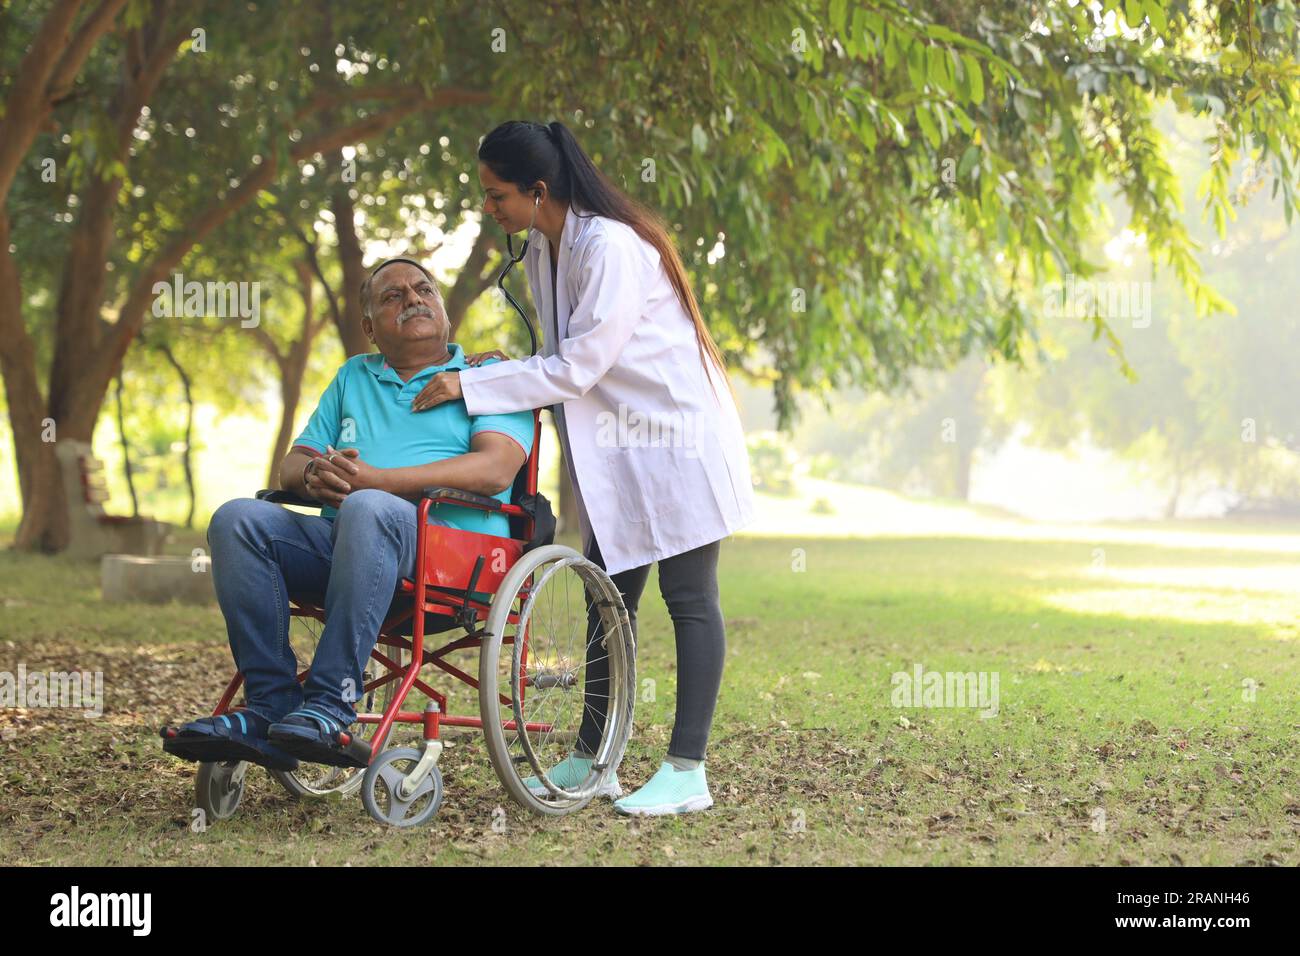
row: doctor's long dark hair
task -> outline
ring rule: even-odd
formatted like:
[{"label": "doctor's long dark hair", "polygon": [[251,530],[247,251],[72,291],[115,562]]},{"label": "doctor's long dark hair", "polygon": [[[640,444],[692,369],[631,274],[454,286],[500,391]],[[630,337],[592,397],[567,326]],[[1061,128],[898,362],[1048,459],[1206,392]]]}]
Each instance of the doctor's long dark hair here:
[{"label": "doctor's long dark hair", "polygon": [[514,183],[526,192],[539,180],[544,181],[556,199],[576,205],[585,211],[624,223],[655,248],[678,297],[694,324],[702,363],[707,373],[709,360],[713,362],[730,388],[721,354],[706,327],[680,257],[666,227],[660,217],[622,192],[598,170],[568,129],[558,121],[547,125],[522,121],[509,121],[498,126],[485,137],[478,150],[478,159],[489,167],[499,179]]}]

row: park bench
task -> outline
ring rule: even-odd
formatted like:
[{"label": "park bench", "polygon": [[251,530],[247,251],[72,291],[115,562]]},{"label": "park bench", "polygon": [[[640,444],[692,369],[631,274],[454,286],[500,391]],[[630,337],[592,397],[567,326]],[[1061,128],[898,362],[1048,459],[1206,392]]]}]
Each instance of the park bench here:
[{"label": "park bench", "polygon": [[87,442],[63,440],[57,442],[55,450],[60,463],[70,515],[70,542],[67,554],[80,557],[96,558],[109,553],[156,555],[169,536],[170,525],[148,517],[117,516],[106,514],[103,505],[109,498],[102,462],[94,456],[91,446]]}]

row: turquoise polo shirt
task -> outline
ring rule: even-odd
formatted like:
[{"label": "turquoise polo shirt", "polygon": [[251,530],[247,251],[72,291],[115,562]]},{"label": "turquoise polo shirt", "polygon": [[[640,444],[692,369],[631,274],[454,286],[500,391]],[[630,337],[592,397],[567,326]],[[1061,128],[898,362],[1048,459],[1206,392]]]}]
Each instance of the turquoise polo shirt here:
[{"label": "turquoise polo shirt", "polygon": [[[533,412],[468,416],[464,400],[443,403],[422,412],[411,413],[411,403],[433,375],[444,370],[467,368],[462,348],[450,343],[451,360],[444,365],[427,366],[404,383],[380,353],[353,356],[345,362],[325,390],[305,429],[292,443],[325,455],[327,445],[337,449],[356,448],[362,460],[378,468],[418,466],[468,453],[473,436],[494,431],[514,439],[527,454],[533,442]],[[429,513],[462,530],[509,537],[509,527],[506,515],[442,503],[433,507]],[[511,488],[492,497],[509,504]],[[324,507],[321,516],[332,519],[337,513],[336,508]]]}]

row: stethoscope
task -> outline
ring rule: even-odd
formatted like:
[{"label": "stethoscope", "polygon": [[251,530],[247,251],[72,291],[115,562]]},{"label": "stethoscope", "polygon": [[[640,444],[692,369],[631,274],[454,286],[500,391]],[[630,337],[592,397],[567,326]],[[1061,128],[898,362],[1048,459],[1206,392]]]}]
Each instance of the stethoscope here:
[{"label": "stethoscope", "polygon": [[535,196],[534,208],[530,224],[521,248],[516,256],[513,247],[513,233],[507,233],[508,260],[496,280],[496,286],[523,320],[529,333],[532,355],[536,355],[539,349],[535,326],[523,308],[506,289],[504,283],[507,276],[516,264],[522,261],[528,249],[529,240],[541,202],[541,196]]}]

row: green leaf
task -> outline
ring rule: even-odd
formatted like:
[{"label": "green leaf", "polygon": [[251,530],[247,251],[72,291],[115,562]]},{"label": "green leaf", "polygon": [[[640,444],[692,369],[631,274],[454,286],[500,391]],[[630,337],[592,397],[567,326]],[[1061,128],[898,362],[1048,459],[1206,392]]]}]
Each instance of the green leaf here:
[{"label": "green leaf", "polygon": [[972,56],[968,54],[963,57],[966,68],[966,73],[969,79],[971,100],[977,105],[982,103],[984,98],[984,85],[981,67],[978,61]]},{"label": "green leaf", "polygon": [[1018,117],[1023,121],[1027,123],[1031,121],[1033,113],[1031,100],[1022,94],[1020,90],[1016,90],[1012,96],[1013,108]]},{"label": "green leaf", "polygon": [[1161,0],[1150,0],[1146,3],[1145,12],[1147,17],[1150,21],[1153,28],[1157,33],[1166,33],[1168,26],[1167,19]]},{"label": "green leaf", "polygon": [[829,8],[829,17],[831,25],[837,35],[843,37],[847,32],[848,17],[847,12],[847,0],[831,0]]},{"label": "green leaf", "polygon": [[885,66],[887,71],[892,71],[895,67],[898,61],[899,51],[899,43],[896,31],[891,29],[887,31],[884,49],[884,56]]},{"label": "green leaf", "polygon": [[936,45],[927,48],[927,79],[931,86],[937,88],[955,92],[955,85],[952,78],[946,49]]},{"label": "green leaf", "polygon": [[850,36],[855,44],[858,56],[865,58],[872,58],[880,51],[876,33],[870,28],[870,14],[864,9],[859,7],[854,11],[850,28]]},{"label": "green leaf", "polygon": [[692,143],[694,151],[702,153],[706,151],[708,146],[708,139],[707,135],[700,125],[697,123],[692,126]]},{"label": "green leaf", "polygon": [[915,110],[915,114],[919,125],[927,141],[936,149],[941,145],[941,139],[939,131],[926,103],[917,103]]},{"label": "green leaf", "polygon": [[864,114],[861,118],[858,128],[859,137],[870,152],[874,152],[877,141],[877,133],[874,123],[870,117]]},{"label": "green leaf", "polygon": [[926,83],[927,60],[925,47],[915,42],[909,46],[907,53],[907,73],[914,89],[919,92],[923,90]]},{"label": "green leaf", "polygon": [[972,145],[965,150],[959,162],[957,172],[958,177],[963,177],[967,175],[971,169],[977,165],[981,157],[981,150],[976,146]]}]

